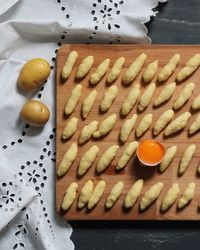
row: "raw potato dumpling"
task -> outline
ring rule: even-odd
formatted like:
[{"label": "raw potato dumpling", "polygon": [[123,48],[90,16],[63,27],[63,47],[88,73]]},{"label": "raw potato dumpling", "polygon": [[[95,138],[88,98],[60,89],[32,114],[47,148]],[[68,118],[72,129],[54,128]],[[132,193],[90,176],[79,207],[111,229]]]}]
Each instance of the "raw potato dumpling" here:
[{"label": "raw potato dumpling", "polygon": [[78,119],[74,117],[70,119],[64,128],[62,134],[62,139],[66,139],[65,140],[69,138],[76,132],[77,128]]},{"label": "raw potato dumpling", "polygon": [[176,155],[177,151],[177,146],[172,146],[170,147],[166,150],[165,155],[162,161],[159,166],[159,170],[160,172],[164,172],[170,164]]},{"label": "raw potato dumpling", "polygon": [[81,95],[82,87],[82,85],[81,84],[77,84],[73,89],[69,97],[68,98],[67,102],[65,106],[65,114],[68,115],[72,113],[78,102]]},{"label": "raw potato dumpling", "polygon": [[179,168],[179,174],[183,174],[187,169],[189,165],[196,150],[196,145],[194,144],[190,144],[192,145],[187,146],[181,158]]},{"label": "raw potato dumpling", "polygon": [[98,123],[98,121],[92,121],[92,122],[85,126],[81,131],[79,138],[79,143],[80,145],[84,143],[89,140],[97,129]]},{"label": "raw potato dumpling", "polygon": [[153,62],[148,64],[148,65],[143,74],[143,80],[146,82],[148,82],[152,80],[156,73],[158,68],[158,60],[156,60]]},{"label": "raw potato dumpling", "polygon": [[157,183],[150,187],[145,193],[141,200],[140,205],[140,210],[142,211],[144,210],[148,207],[157,199],[161,192],[164,186],[165,185],[161,182],[157,182]]},{"label": "raw potato dumpling", "polygon": [[113,114],[107,117],[107,118],[103,120],[99,126],[98,130],[95,132],[94,132],[93,136],[94,138],[98,138],[107,134],[111,131],[115,123],[117,118],[116,114]]},{"label": "raw potato dumpling", "polygon": [[92,209],[100,200],[102,196],[105,189],[106,185],[105,181],[102,181],[102,180],[98,182],[94,189],[94,190],[89,199],[87,207],[89,208],[87,209]]},{"label": "raw potato dumpling", "polygon": [[178,208],[181,209],[187,205],[193,198],[195,193],[196,184],[192,182],[187,186],[187,187],[181,197],[178,202]]},{"label": "raw potato dumpling", "polygon": [[21,119],[26,122],[32,126],[40,127],[44,125],[49,120],[50,114],[49,110],[47,106],[41,102],[36,100],[28,100],[30,101],[26,102],[21,111],[20,114]]},{"label": "raw potato dumpling", "polygon": [[150,103],[156,89],[156,85],[155,83],[151,83],[144,91],[139,100],[138,107],[138,109],[140,112],[147,108]]},{"label": "raw potato dumpling", "polygon": [[131,90],[129,92],[122,104],[121,109],[121,115],[125,116],[126,115],[131,111],[137,100],[140,94],[140,86],[139,84],[135,84]]},{"label": "raw potato dumpling", "polygon": [[197,110],[200,109],[200,95],[199,95],[196,97],[195,98],[192,103],[192,106],[191,106],[193,110]]},{"label": "raw potato dumpling", "polygon": [[93,184],[92,180],[90,180],[86,182],[82,188],[80,192],[79,198],[78,201],[78,205],[77,205],[79,209],[83,208],[86,205],[90,198],[93,191]]},{"label": "raw potato dumpling", "polygon": [[120,74],[125,61],[125,58],[123,57],[121,57],[117,59],[112,68],[109,74],[108,73],[107,81],[108,83],[112,83],[114,81],[118,78]]},{"label": "raw potato dumpling", "polygon": [[84,58],[80,64],[76,73],[76,78],[78,79],[82,78],[87,75],[87,74],[90,70],[92,67],[94,60],[93,56],[89,56],[85,58]]},{"label": "raw potato dumpling", "polygon": [[187,124],[191,116],[192,115],[188,112],[185,112],[183,113],[174,119],[166,128],[163,135],[168,136],[181,130],[186,127]]},{"label": "raw potato dumpling", "polygon": [[25,63],[23,67],[20,72],[17,83],[20,88],[24,91],[29,92],[33,92],[39,89],[45,81],[46,81],[50,74],[51,70],[49,63],[44,59],[40,58],[34,58]]},{"label": "raw potato dumpling", "polygon": [[195,85],[192,81],[191,83],[189,83],[186,85],[185,86],[179,94],[177,98],[174,103],[173,108],[176,110],[182,107],[189,99],[190,98],[195,87]]},{"label": "raw potato dumpling", "polygon": [[141,70],[145,61],[147,57],[147,55],[143,53],[141,55],[137,57],[135,61],[133,61],[133,62],[125,72],[123,77],[122,81],[124,84],[128,84],[132,82],[134,80]]},{"label": "raw potato dumpling", "polygon": [[120,170],[126,166],[128,162],[131,158],[135,152],[138,146],[138,142],[136,141],[132,141],[134,142],[129,143],[126,147],[122,153],[122,154],[118,161],[116,168],[116,170]]},{"label": "raw potato dumpling", "polygon": [[105,74],[107,71],[109,67],[110,61],[110,59],[108,58],[106,59],[98,65],[98,66],[95,71],[91,76],[90,81],[91,85],[94,85],[98,83]]},{"label": "raw potato dumpling", "polygon": [[67,210],[70,208],[74,201],[76,197],[77,187],[78,189],[78,184],[74,182],[70,184],[65,193],[65,195],[62,202],[62,209],[66,211]]},{"label": "raw potato dumpling", "polygon": [[196,132],[200,129],[200,113],[195,119],[191,125],[189,129],[189,133],[190,135],[195,133]]},{"label": "raw potato dumpling", "polygon": [[78,55],[79,54],[75,51],[72,51],[68,56],[66,61],[63,67],[62,72],[62,77],[63,79],[67,79],[69,76],[76,62]]},{"label": "raw potato dumpling", "polygon": [[139,137],[143,135],[150,127],[152,123],[153,115],[151,114],[147,114],[143,116],[141,120],[136,129],[136,136]]},{"label": "raw potato dumpling", "polygon": [[180,60],[180,54],[177,54],[173,55],[169,61],[161,70],[158,76],[158,81],[164,81],[168,79],[172,74],[175,70]]},{"label": "raw potato dumpling", "polygon": [[163,199],[161,204],[161,208],[160,208],[162,212],[165,212],[166,211],[173,205],[177,198],[180,191],[178,183],[174,183],[170,188],[166,194],[165,195]]},{"label": "raw potato dumpling", "polygon": [[155,100],[154,103],[154,107],[156,107],[169,100],[173,95],[175,91],[176,87],[176,84],[177,83],[173,82],[169,84],[164,87],[161,91],[159,95]]},{"label": "raw potato dumpling", "polygon": [[111,191],[108,197],[107,198],[106,203],[105,205],[107,209],[110,209],[114,205],[121,194],[124,187],[124,183],[121,181],[120,181],[116,183],[111,190]]},{"label": "raw potato dumpling", "polygon": [[157,120],[154,126],[154,127],[153,131],[154,135],[158,135],[166,126],[172,119],[174,115],[174,111],[171,109],[164,112],[164,113],[160,115],[160,116]]},{"label": "raw potato dumpling", "polygon": [[200,65],[200,54],[195,54],[194,56],[190,58],[186,64],[186,66],[179,71],[176,78],[179,81],[181,81],[188,77],[192,74],[193,74],[193,72],[197,70],[197,69]]},{"label": "raw potato dumpling", "polygon": [[133,114],[131,118],[126,120],[125,121],[122,126],[120,132],[120,138],[121,142],[123,142],[124,143],[128,138],[130,134],[133,129],[137,119],[137,114]]},{"label": "raw potato dumpling", "polygon": [[114,145],[112,146],[111,146],[103,153],[98,162],[96,167],[96,171],[99,173],[103,172],[109,165],[115,157],[119,148],[119,146],[118,145]]},{"label": "raw potato dumpling", "polygon": [[124,206],[125,208],[129,208],[133,207],[140,195],[143,187],[144,181],[141,179],[140,179],[136,181],[129,190],[127,194],[124,202]]},{"label": "raw potato dumpling", "polygon": [[65,154],[61,162],[58,167],[57,172],[57,174],[59,177],[64,175],[68,170],[71,166],[77,156],[78,152],[78,148],[76,143],[72,143],[71,145]]},{"label": "raw potato dumpling", "polygon": [[97,92],[98,91],[94,90],[92,91],[91,91],[85,99],[84,99],[82,107],[82,117],[85,119],[88,115],[92,108],[95,102],[97,96]]},{"label": "raw potato dumpling", "polygon": [[118,87],[114,85],[114,86],[109,87],[107,90],[105,90],[103,98],[100,104],[100,109],[102,112],[106,112],[109,109],[116,97],[118,92]]},{"label": "raw potato dumpling", "polygon": [[99,151],[99,147],[95,145],[93,146],[88,150],[84,153],[80,161],[78,171],[78,175],[81,176],[89,169],[95,160]]}]

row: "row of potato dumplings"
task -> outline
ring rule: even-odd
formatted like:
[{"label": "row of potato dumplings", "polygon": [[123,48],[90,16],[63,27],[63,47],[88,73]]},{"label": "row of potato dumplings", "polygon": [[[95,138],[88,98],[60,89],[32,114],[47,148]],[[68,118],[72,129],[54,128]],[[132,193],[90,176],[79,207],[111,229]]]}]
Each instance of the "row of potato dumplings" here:
[{"label": "row of potato dumplings", "polygon": [[[160,210],[162,212],[166,212],[175,202],[178,198],[177,209],[183,209],[187,205],[188,205],[193,198],[195,194],[196,183],[191,182],[186,188],[178,199],[180,191],[179,184],[177,183],[173,183],[164,196],[161,203]],[[105,190],[106,186],[106,182],[102,180],[97,183],[95,187],[92,180],[88,180],[82,187],[79,194],[77,206],[80,210],[87,205],[87,208],[90,210],[94,208],[98,203],[101,199]],[[139,204],[140,211],[146,210],[159,196],[164,186],[163,182],[158,182],[151,186],[144,194]],[[140,196],[143,188],[144,183],[143,179],[139,179],[132,185],[125,197],[123,204],[126,209],[129,209],[133,207]],[[74,182],[67,187],[61,206],[64,211],[68,210],[76,199],[77,192],[78,188],[78,183]],[[106,199],[105,206],[107,210],[112,208],[117,201],[123,191],[124,185],[123,181],[118,181],[112,188],[109,194]]]},{"label": "row of potato dumplings", "polygon": [[[79,163],[77,174],[80,176],[84,175],[92,166],[99,152],[99,148],[97,145],[93,145],[84,153]],[[78,148],[76,143],[72,143],[71,145],[65,154],[57,169],[57,175],[62,176],[67,173],[71,166],[75,160],[78,154]],[[96,168],[97,173],[101,173],[107,169],[116,156],[118,152],[119,146],[117,145],[113,145],[106,149],[103,153],[99,159],[97,163]],[[120,156],[115,169],[118,171],[126,167],[126,166],[136,151],[138,146],[138,141],[132,141],[126,145],[121,155]],[[196,144],[189,144],[185,149],[182,155],[179,163],[178,174],[181,175],[187,170],[194,155],[196,150]],[[175,157],[177,153],[177,146],[174,145],[167,148],[165,155],[162,161],[158,166],[159,172],[164,172],[170,165]],[[197,170],[200,175],[200,163]]]},{"label": "row of potato dumplings", "polygon": [[[134,80],[141,70],[147,58],[147,56],[144,52],[133,61],[125,72],[121,81],[125,84],[130,84]],[[186,63],[184,67],[179,71],[176,77],[177,81],[181,81],[189,76],[199,67],[200,63],[200,54],[196,54],[190,58]],[[176,54],[171,57],[169,61],[160,71],[158,75],[158,81],[164,81],[168,79],[172,74],[175,70],[180,60],[180,54]],[[106,73],[108,71],[110,63],[110,59],[106,58],[98,65],[95,71],[90,78],[90,84],[94,85],[97,84]],[[94,57],[90,55],[84,58],[79,65],[75,77],[78,79],[85,77],[92,67],[94,62]],[[62,72],[62,78],[66,80],[69,76],[75,64],[78,57],[78,53],[76,51],[72,51],[69,55],[63,67]],[[108,83],[111,83],[116,80],[119,76],[122,68],[125,62],[125,58],[120,56],[115,62],[111,70],[108,75],[107,80]],[[158,69],[158,60],[156,60],[148,64],[143,74],[143,81],[147,82],[151,81],[154,77]]]}]

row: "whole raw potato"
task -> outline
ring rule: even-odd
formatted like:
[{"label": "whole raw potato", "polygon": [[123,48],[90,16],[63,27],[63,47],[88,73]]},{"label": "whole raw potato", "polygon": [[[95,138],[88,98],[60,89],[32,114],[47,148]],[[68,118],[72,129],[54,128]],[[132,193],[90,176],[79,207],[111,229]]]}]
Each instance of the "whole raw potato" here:
[{"label": "whole raw potato", "polygon": [[49,63],[45,60],[41,58],[34,58],[36,59],[29,60],[23,67],[20,73],[18,80],[18,86],[23,90],[27,92],[32,92],[36,90],[46,81],[50,74],[50,67]]},{"label": "whole raw potato", "polygon": [[30,100],[24,105],[20,113],[21,118],[26,122],[33,126],[37,126],[38,127],[42,126],[49,120],[50,114],[49,110],[46,105],[45,106],[42,102],[35,100]]}]

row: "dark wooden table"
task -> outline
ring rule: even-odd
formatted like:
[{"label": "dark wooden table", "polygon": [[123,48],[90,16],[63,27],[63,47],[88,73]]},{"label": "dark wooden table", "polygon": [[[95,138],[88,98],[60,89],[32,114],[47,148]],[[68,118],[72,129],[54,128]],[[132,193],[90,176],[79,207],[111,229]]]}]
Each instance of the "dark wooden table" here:
[{"label": "dark wooden table", "polygon": [[[179,249],[184,250],[192,249],[193,250],[200,249],[200,222],[127,222],[72,222],[71,224],[74,230],[72,235],[72,239],[75,245],[76,250],[149,250],[153,249],[166,250],[175,250]],[[153,43],[182,44],[196,44],[200,43],[200,0],[169,0],[168,4],[160,4],[158,8],[159,14],[146,25],[149,31],[148,35],[151,37]]]}]

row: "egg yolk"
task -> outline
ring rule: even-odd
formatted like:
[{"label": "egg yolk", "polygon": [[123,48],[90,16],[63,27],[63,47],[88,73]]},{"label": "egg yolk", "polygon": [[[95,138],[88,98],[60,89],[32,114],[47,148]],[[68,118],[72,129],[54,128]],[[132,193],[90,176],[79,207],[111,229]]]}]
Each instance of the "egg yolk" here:
[{"label": "egg yolk", "polygon": [[139,157],[143,162],[152,164],[160,161],[162,158],[164,154],[164,150],[163,146],[159,143],[155,141],[149,140],[145,140],[139,145],[138,150],[138,155]]}]

